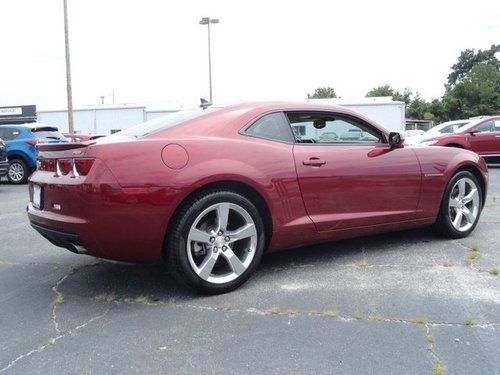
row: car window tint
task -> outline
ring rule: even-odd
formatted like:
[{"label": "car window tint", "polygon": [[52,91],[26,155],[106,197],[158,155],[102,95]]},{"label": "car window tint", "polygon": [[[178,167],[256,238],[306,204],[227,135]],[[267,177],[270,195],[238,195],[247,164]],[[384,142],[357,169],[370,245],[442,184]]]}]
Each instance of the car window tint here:
[{"label": "car window tint", "polygon": [[478,132],[488,132],[492,131],[493,123],[493,121],[488,121],[484,123],[477,126],[475,130]]},{"label": "car window tint", "polygon": [[39,138],[54,139],[65,139],[65,138],[62,134],[57,131],[47,130],[36,130],[36,129],[31,131],[32,134]]},{"label": "car window tint", "polygon": [[272,113],[262,117],[256,121],[246,130],[246,134],[252,135],[258,137],[273,140],[287,142],[293,142],[293,139],[289,129],[289,126],[282,114],[283,113]]},{"label": "car window tint", "polygon": [[13,128],[4,128],[4,133],[2,138],[6,141],[9,141],[14,139],[18,137],[21,132],[20,131],[20,130]]},{"label": "car window tint", "polygon": [[354,143],[383,143],[382,135],[376,130],[363,123],[349,117],[344,116],[319,113],[303,113],[293,112],[287,114],[297,143],[331,143],[335,144]]},{"label": "car window tint", "polygon": [[499,132],[500,130],[500,119],[495,119],[494,122],[494,131]]}]

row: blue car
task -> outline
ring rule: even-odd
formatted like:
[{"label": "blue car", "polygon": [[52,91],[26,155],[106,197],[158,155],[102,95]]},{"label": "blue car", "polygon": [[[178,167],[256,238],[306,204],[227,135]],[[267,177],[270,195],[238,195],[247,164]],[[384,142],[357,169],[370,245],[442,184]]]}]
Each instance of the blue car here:
[{"label": "blue car", "polygon": [[10,182],[14,184],[23,184],[27,182],[29,175],[35,171],[37,155],[36,145],[42,143],[67,142],[66,138],[60,133],[56,127],[49,126],[37,123],[26,124],[4,124],[0,125],[0,137],[6,142],[7,148],[7,154],[9,162],[8,174],[7,175]]}]

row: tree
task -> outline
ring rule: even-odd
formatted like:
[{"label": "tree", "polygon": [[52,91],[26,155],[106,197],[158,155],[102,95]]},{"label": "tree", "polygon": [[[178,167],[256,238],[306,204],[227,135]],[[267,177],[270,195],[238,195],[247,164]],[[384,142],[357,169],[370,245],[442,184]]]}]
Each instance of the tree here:
[{"label": "tree", "polygon": [[392,97],[395,93],[394,89],[388,84],[378,86],[370,90],[365,96],[366,97],[388,97],[388,96]]},{"label": "tree", "polygon": [[500,112],[500,66],[497,64],[492,64],[478,63],[472,67],[470,71],[464,75],[460,82],[456,83],[452,88],[448,89],[443,98],[444,103],[451,118],[466,118],[481,115],[490,115]]},{"label": "tree", "polygon": [[364,97],[385,97],[389,96],[395,101],[403,101],[407,105],[409,105],[411,101],[411,97],[413,94],[410,88],[404,88],[403,94],[393,89],[389,84],[386,84],[381,86],[376,87],[369,91]]},{"label": "tree", "polygon": [[308,99],[312,99],[331,98],[337,98],[334,88],[333,88],[329,86],[327,87],[320,87],[315,89],[314,94],[310,95],[308,92],[307,97]]},{"label": "tree", "polygon": [[500,52],[500,44],[498,45],[493,44],[489,50],[478,50],[476,53],[475,49],[467,49],[461,52],[460,56],[458,58],[458,62],[451,67],[452,71],[449,75],[446,87],[449,89],[456,84],[464,80],[466,76],[472,69],[472,68],[478,64],[490,64],[500,68],[500,62],[495,55]]}]

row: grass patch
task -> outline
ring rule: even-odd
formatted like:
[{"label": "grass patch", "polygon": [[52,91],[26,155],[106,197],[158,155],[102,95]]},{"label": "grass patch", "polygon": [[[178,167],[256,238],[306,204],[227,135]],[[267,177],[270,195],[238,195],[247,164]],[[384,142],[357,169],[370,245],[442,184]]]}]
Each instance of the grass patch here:
[{"label": "grass patch", "polygon": [[411,322],[418,324],[426,325],[428,322],[427,318],[425,316],[421,315],[422,316],[418,316],[412,319],[411,318]]},{"label": "grass patch", "polygon": [[272,307],[268,309],[268,313],[273,314],[279,314],[283,311],[282,310],[279,306],[272,306]]},{"label": "grass patch", "polygon": [[356,312],[354,315],[355,319],[360,320],[366,320],[368,319],[368,315],[366,313],[362,312]]},{"label": "grass patch", "polygon": [[313,309],[309,311],[309,315],[317,315],[318,313],[318,311],[314,309]]},{"label": "grass patch", "polygon": [[134,302],[138,303],[145,304],[149,303],[149,301],[148,297],[142,295],[138,297],[133,300]]},{"label": "grass patch", "polygon": [[356,262],[356,266],[363,268],[368,266],[369,264],[368,260],[366,258],[362,258],[364,259],[359,260]]},{"label": "grass patch", "polygon": [[298,310],[296,309],[288,309],[287,312],[289,316],[297,316],[298,314]]},{"label": "grass patch", "polygon": [[227,305],[221,307],[222,310],[228,312],[233,311],[234,309],[234,308],[231,304],[227,304]]},{"label": "grass patch", "polygon": [[370,319],[377,321],[384,321],[385,319],[385,317],[381,314],[377,314],[375,315],[370,317]]},{"label": "grass patch", "polygon": [[328,310],[324,312],[323,311],[323,315],[330,318],[336,318],[338,315],[338,311],[336,310]]},{"label": "grass patch", "polygon": [[478,258],[479,254],[479,252],[477,251],[471,251],[468,256],[466,260],[466,262],[468,265],[472,265],[477,258]]},{"label": "grass patch", "polygon": [[436,361],[434,365],[433,371],[433,375],[444,375],[444,369],[440,361]]},{"label": "grass patch", "polygon": [[450,260],[446,260],[443,264],[444,267],[453,267],[455,265],[454,262],[453,262]]},{"label": "grass patch", "polygon": [[475,324],[475,323],[474,319],[470,318],[467,318],[466,320],[465,318],[464,325],[469,326],[474,326]]},{"label": "grass patch", "polygon": [[432,334],[428,334],[430,335],[427,335],[427,341],[430,343],[434,343],[434,339],[435,340],[433,335]]},{"label": "grass patch", "polygon": [[55,343],[55,339],[53,338],[49,338],[47,341],[48,344],[50,345],[54,345]]},{"label": "grass patch", "polygon": [[112,293],[104,293],[95,297],[95,298],[97,301],[101,301],[112,302],[116,300],[116,294]]},{"label": "grass patch", "polygon": [[54,302],[58,305],[63,303],[64,301],[64,296],[62,294],[58,293],[55,298]]},{"label": "grass patch", "polygon": [[480,245],[478,243],[474,243],[472,246],[472,248],[471,248],[473,252],[479,252],[480,248]]},{"label": "grass patch", "polygon": [[498,268],[494,268],[490,270],[490,274],[494,276],[498,276],[500,273],[500,269]]}]

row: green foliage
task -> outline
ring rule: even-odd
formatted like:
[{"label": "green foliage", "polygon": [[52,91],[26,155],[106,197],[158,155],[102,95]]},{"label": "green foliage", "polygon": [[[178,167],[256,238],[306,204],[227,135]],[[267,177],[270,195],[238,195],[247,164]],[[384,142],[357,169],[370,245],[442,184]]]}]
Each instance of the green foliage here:
[{"label": "green foliage", "polygon": [[307,98],[310,99],[332,98],[337,98],[337,96],[333,87],[328,86],[326,87],[320,87],[315,89],[314,94],[307,94]]},{"label": "green foliage", "polygon": [[456,64],[451,67],[452,71],[448,77],[447,87],[451,88],[453,86],[463,81],[474,67],[479,64],[490,64],[494,66],[498,69],[500,66],[500,62],[495,55],[500,52],[500,45],[492,45],[489,50],[478,50],[477,52],[473,49],[467,49],[461,53]]},{"label": "green foliage", "polygon": [[385,97],[389,96],[395,101],[400,101],[405,102],[406,106],[410,104],[413,93],[410,88],[405,88],[402,94],[394,89],[388,84],[383,85],[375,87],[366,94],[365,97]]}]

